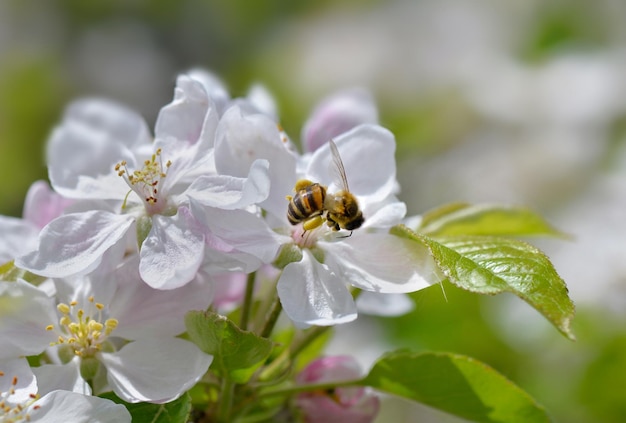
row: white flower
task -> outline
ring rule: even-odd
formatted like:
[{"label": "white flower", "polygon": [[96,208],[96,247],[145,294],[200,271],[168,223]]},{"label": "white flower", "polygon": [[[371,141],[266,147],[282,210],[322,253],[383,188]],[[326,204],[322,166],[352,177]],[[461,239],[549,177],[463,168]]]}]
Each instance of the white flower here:
[{"label": "white flower", "polygon": [[22,421],[37,422],[110,423],[118,423],[131,422],[131,415],[124,406],[102,398],[83,395],[72,391],[60,390],[47,391],[41,387],[42,383],[41,377],[35,377],[26,360],[20,359],[0,360],[0,404],[0,421],[9,423]]},{"label": "white flower", "polygon": [[[405,206],[395,198],[396,185],[395,172],[395,140],[389,131],[374,125],[361,125],[339,136],[335,140],[344,164],[350,190],[357,198],[365,220],[363,226],[350,234],[334,232],[325,225],[304,234],[299,226],[292,233],[293,243],[303,249],[302,261],[287,264],[278,282],[277,288],[284,310],[297,325],[330,325],[355,320],[357,309],[347,286],[351,286],[377,293],[403,293],[415,291],[431,285],[439,280],[435,264],[427,251],[414,243],[390,234],[389,229],[394,225],[400,223],[406,212]],[[336,192],[342,188],[335,185],[329,165],[332,161],[330,149],[327,143],[312,155],[302,178],[317,182],[328,187],[328,192]]]},{"label": "white flower", "polygon": [[[174,100],[162,109],[155,126],[156,140],[152,141],[144,121],[138,115],[118,105],[100,100],[85,100],[74,103],[67,111],[62,124],[55,130],[49,143],[49,171],[53,189],[67,197],[90,201],[84,211],[64,215],[52,221],[40,234],[38,250],[16,261],[17,265],[37,274],[50,277],[64,277],[91,272],[109,255],[112,262],[118,262],[126,251],[127,245],[140,244],[140,270],[143,280],[151,286],[162,289],[171,289],[184,285],[194,278],[199,268],[213,257],[206,251],[214,249],[223,271],[236,268],[248,271],[273,258],[279,245],[262,221],[254,214],[242,210],[265,199],[269,193],[268,166],[264,160],[252,162],[243,177],[217,174],[214,170],[212,148],[217,119],[217,114],[201,83],[184,76],[178,78]],[[263,256],[255,256],[239,248],[240,231],[234,226],[216,236],[206,224],[206,212],[212,216],[221,213],[239,213],[265,237],[257,240],[265,246]],[[233,256],[231,263],[224,259]]]},{"label": "white flower", "polygon": [[81,387],[75,376],[78,368],[83,380],[91,381],[95,393],[112,390],[121,398],[129,402],[145,401],[159,403],[171,401],[193,386],[206,371],[213,358],[202,352],[193,344],[175,336],[185,331],[184,316],[190,309],[206,309],[212,300],[212,286],[201,281],[194,281],[176,290],[165,291],[152,289],[142,282],[138,274],[137,257],[133,257],[112,273],[96,272],[88,278],[56,281],[56,302],[38,289],[22,281],[0,283],[0,304],[20,304],[12,310],[3,310],[0,329],[0,336],[8,341],[12,356],[41,354],[46,349],[46,358],[51,364],[42,365],[41,369],[60,378],[74,381],[73,385]]}]

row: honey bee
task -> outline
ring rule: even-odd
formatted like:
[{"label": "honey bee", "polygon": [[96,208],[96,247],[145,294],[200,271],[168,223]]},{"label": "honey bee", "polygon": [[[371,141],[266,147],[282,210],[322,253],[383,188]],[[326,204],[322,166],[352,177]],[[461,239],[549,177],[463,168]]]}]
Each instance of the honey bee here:
[{"label": "honey bee", "polygon": [[342,229],[352,231],[359,228],[363,224],[364,219],[356,198],[349,190],[345,169],[337,147],[333,140],[329,140],[332,157],[331,169],[336,183],[341,189],[333,194],[328,193],[327,187],[315,182],[304,179],[298,180],[294,188],[295,196],[286,196],[289,201],[287,213],[287,218],[292,225],[303,223],[304,232],[314,229],[322,225],[325,220],[327,225],[335,231]]}]

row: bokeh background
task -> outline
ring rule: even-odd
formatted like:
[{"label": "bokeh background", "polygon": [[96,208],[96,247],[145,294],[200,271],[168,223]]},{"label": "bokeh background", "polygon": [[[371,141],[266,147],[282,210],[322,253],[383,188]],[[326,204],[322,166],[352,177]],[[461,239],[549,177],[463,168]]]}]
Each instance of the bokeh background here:
[{"label": "bokeh background", "polygon": [[[140,111],[152,125],[160,108],[171,100],[176,74],[196,66],[214,71],[227,83],[233,96],[244,95],[252,83],[261,82],[277,97],[283,127],[297,142],[303,122],[318,100],[338,89],[355,86],[369,87],[378,102],[382,124],[397,134],[398,177],[411,215],[451,201],[525,205],[546,216],[553,225],[572,236],[572,240],[536,240],[568,284],[578,312],[573,326],[579,341],[568,342],[537,313],[514,296],[479,297],[446,285],[433,287],[413,295],[415,311],[400,318],[379,319],[364,317],[339,329],[342,336],[331,344],[332,352],[358,352],[365,366],[383,351],[397,347],[468,354],[490,364],[536,398],[558,422],[625,422],[626,414],[626,3],[618,0],[365,0],[321,1],[96,0],[0,1],[0,214],[20,216],[26,190],[34,180],[45,178],[44,142],[70,100],[85,96],[107,96]],[[379,422],[460,422],[451,416],[386,397]]]}]

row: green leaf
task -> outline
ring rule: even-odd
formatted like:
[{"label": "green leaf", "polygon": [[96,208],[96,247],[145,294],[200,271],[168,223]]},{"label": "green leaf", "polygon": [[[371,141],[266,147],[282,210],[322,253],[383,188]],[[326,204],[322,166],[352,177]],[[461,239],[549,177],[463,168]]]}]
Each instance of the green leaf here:
[{"label": "green leaf", "polygon": [[186,393],[179,398],[171,402],[163,404],[141,403],[128,403],[122,400],[113,393],[110,392],[100,395],[100,397],[109,399],[116,403],[125,405],[132,417],[132,423],[184,423],[188,421],[191,410],[191,403],[190,396]]},{"label": "green leaf", "polygon": [[405,351],[387,353],[377,361],[369,373],[361,382],[377,390],[416,401],[471,421],[498,423],[537,423],[550,421],[545,409],[524,391],[489,366],[469,357],[447,353],[416,353]]},{"label": "green leaf", "polygon": [[252,332],[240,330],[232,321],[221,315],[212,312],[192,311],[185,316],[185,322],[190,339],[203,351],[214,356],[212,367],[216,366],[220,369],[229,372],[241,369],[247,369],[265,360],[271,352],[273,344],[269,339],[261,338]]},{"label": "green leaf", "polygon": [[574,306],[568,295],[568,291],[564,282],[557,273],[549,259],[540,251],[531,245],[519,240],[486,236],[464,236],[432,238],[411,231],[405,227],[397,226],[391,232],[410,238],[427,246],[442,272],[449,278],[450,282],[464,289],[477,293],[493,295],[504,292],[511,292],[527,302],[545,316],[559,331],[572,340],[576,339],[570,329],[570,324],[574,314]]},{"label": "green leaf", "polygon": [[460,203],[453,203],[428,212],[423,216],[420,227],[415,230],[432,237],[441,236],[475,235],[512,236],[554,236],[562,237],[566,236],[554,228],[539,215],[528,208],[494,205],[471,205]]}]

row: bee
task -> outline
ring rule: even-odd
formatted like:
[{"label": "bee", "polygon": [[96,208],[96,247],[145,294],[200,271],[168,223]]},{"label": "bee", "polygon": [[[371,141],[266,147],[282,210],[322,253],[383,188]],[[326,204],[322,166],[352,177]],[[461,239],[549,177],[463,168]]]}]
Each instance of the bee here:
[{"label": "bee", "polygon": [[353,230],[358,229],[365,221],[355,196],[350,192],[344,166],[337,147],[333,140],[329,140],[332,157],[331,169],[336,183],[341,189],[335,193],[329,193],[326,186],[304,179],[298,180],[294,188],[295,196],[286,196],[289,201],[287,213],[287,218],[292,225],[303,223],[304,232],[314,229],[322,225],[325,220],[327,225],[335,231],[343,229],[351,231],[350,236]]}]

